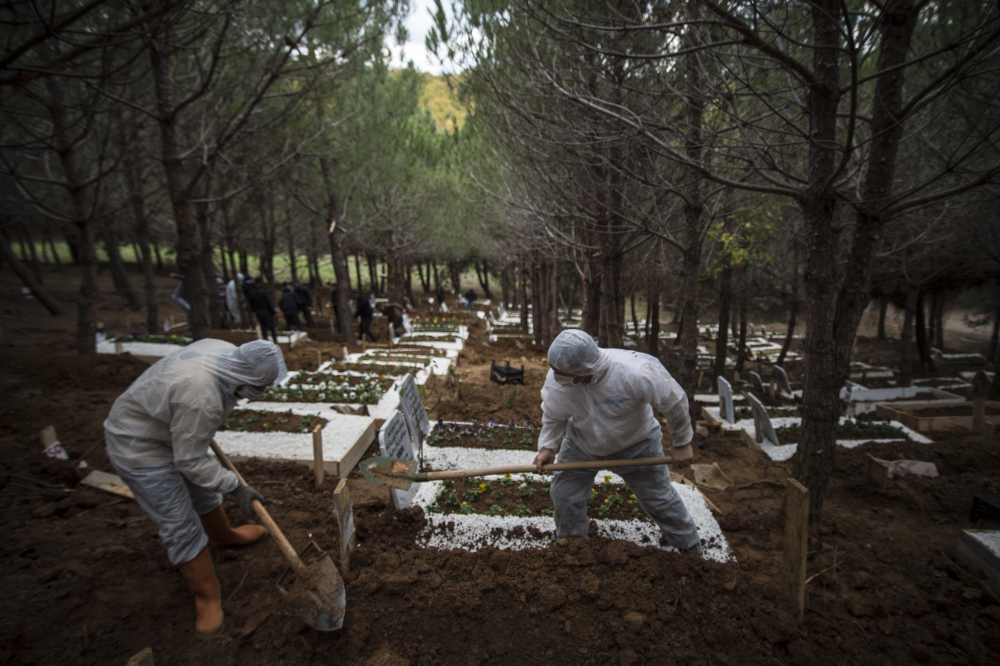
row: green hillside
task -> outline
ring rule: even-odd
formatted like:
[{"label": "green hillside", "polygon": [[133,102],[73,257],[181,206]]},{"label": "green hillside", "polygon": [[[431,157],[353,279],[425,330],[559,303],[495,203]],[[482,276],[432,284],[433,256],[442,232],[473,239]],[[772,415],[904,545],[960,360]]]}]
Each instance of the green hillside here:
[{"label": "green hillside", "polygon": [[450,88],[444,76],[439,76],[426,73],[422,74],[423,86],[420,98],[420,103],[422,107],[429,109],[437,125],[438,130],[444,130],[453,131],[457,122],[458,129],[462,128],[466,115],[466,111]]}]

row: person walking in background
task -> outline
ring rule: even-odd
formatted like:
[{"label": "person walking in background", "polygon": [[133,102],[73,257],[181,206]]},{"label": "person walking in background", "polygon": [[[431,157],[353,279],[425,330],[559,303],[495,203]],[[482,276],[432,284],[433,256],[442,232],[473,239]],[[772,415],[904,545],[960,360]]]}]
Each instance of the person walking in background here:
[{"label": "person walking in background", "polygon": [[471,287],[465,294],[465,299],[466,301],[465,306],[465,310],[473,310],[473,305],[477,297],[477,293]]},{"label": "person walking in background", "polygon": [[298,308],[299,312],[303,317],[308,327],[315,328],[316,324],[311,313],[311,295],[308,288],[301,283],[297,281],[294,284],[294,290],[298,303]]},{"label": "person walking in background", "polygon": [[443,287],[439,284],[436,289],[436,293],[438,304],[439,310],[444,313],[445,310],[444,304],[445,292]]},{"label": "person walking in background", "polygon": [[368,297],[359,293],[357,289],[353,289],[352,294],[357,300],[357,310],[354,316],[360,318],[359,337],[363,340],[366,333],[372,342],[377,342],[377,337],[371,332],[370,327],[373,317],[373,311]]},{"label": "person walking in background", "polygon": [[295,329],[302,331],[302,326],[298,316],[299,308],[299,301],[296,295],[292,290],[289,284],[285,282],[279,302],[279,306],[284,316],[286,323],[286,330]]},{"label": "person walking in background", "polygon": [[406,331],[403,319],[403,315],[406,310],[402,305],[395,303],[388,303],[383,306],[380,309],[387,318],[389,322],[390,330],[395,332],[396,337],[401,337]]},{"label": "person walking in background", "polygon": [[253,286],[247,294],[249,308],[257,319],[262,331],[262,336],[266,339],[269,331],[276,345],[277,339],[274,304],[270,294],[264,289],[261,277],[254,279]]}]

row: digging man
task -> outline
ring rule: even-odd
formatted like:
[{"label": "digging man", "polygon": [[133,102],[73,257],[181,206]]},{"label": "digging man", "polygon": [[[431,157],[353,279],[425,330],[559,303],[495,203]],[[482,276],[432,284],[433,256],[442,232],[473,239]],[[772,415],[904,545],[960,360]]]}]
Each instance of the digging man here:
[{"label": "digging man", "polygon": [[[693,432],[685,393],[657,359],[646,354],[618,349],[600,349],[591,336],[577,329],[560,332],[551,345],[547,356],[551,367],[541,393],[543,416],[535,464],[540,474],[543,464],[658,457],[663,456],[661,427],[653,412],[653,406],[666,418],[673,440],[673,460],[691,460]],[[660,529],[666,542],[686,555],[701,558],[700,542],[695,523],[672,485],[667,465],[617,469],[643,509]],[[587,500],[592,492],[596,470],[564,470],[553,473],[550,494],[554,505],[557,538],[584,538],[588,536]]]},{"label": "digging man", "polygon": [[233,409],[238,398],[256,398],[285,371],[279,347],[267,341],[255,341],[236,347],[222,340],[203,339],[170,354],[151,366],[116,400],[104,425],[109,459],[142,508],[157,525],[170,562],[179,568],[196,598],[196,635],[202,639],[217,635],[223,630],[221,591],[207,546],[209,541],[221,546],[244,546],[258,541],[267,531],[260,525],[246,525],[233,529],[222,506],[222,493],[231,494],[241,507],[253,515],[252,500],[264,500],[251,486],[243,485],[208,452],[214,433]]}]

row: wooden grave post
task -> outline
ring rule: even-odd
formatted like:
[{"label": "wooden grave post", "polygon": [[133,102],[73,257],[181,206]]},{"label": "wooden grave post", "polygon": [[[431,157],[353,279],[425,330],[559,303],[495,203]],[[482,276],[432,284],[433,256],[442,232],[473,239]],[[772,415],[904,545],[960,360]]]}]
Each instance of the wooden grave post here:
[{"label": "wooden grave post", "polygon": [[785,529],[784,554],[782,572],[782,582],[784,597],[796,609],[798,622],[803,620],[804,608],[808,538],[809,508],[809,491],[795,479],[789,478],[787,482],[785,502]]},{"label": "wooden grave post", "polygon": [[975,433],[982,433],[984,428],[985,406],[985,401],[981,396],[974,399],[973,419],[972,430]]},{"label": "wooden grave post", "polygon": [[334,492],[334,501],[340,532],[341,554],[341,569],[343,574],[350,570],[351,561],[356,545],[356,537],[353,513],[353,502],[350,496],[347,478],[341,478]]},{"label": "wooden grave post", "polygon": [[53,426],[49,426],[39,432],[39,438],[43,447],[43,451],[47,457],[68,460],[68,455],[59,441],[57,435],[55,428]]},{"label": "wooden grave post", "polygon": [[312,430],[313,449],[314,457],[313,465],[315,476],[316,488],[320,487],[324,480],[325,472],[323,464],[323,454],[322,431],[321,425],[317,424]]},{"label": "wooden grave post", "polygon": [[123,354],[123,343],[120,341],[115,341],[114,345],[115,349],[115,355],[119,355]]},{"label": "wooden grave post", "polygon": [[155,666],[153,654],[151,648],[147,647],[129,659],[126,666]]},{"label": "wooden grave post", "polygon": [[316,351],[316,355],[317,371],[319,368],[322,364],[322,351],[318,349]]},{"label": "wooden grave post", "polygon": [[261,327],[259,321],[255,321],[255,329],[257,337],[258,340],[262,340],[263,338]]}]

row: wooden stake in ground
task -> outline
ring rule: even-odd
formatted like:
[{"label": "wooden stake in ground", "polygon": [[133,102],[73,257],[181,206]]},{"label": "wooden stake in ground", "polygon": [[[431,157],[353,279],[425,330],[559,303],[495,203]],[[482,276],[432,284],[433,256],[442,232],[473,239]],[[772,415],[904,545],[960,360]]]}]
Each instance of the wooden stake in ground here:
[{"label": "wooden stake in ground", "polygon": [[972,431],[975,433],[982,433],[984,428],[985,406],[985,402],[983,398],[976,398],[974,401],[973,420]]},{"label": "wooden stake in ground", "polygon": [[785,532],[784,557],[782,571],[782,585],[785,598],[796,610],[799,623],[803,620],[805,590],[808,536],[809,504],[809,491],[795,479],[790,478],[787,482],[785,504]]},{"label": "wooden stake in ground", "polygon": [[130,658],[126,666],[154,666],[154,661],[152,649],[147,647],[137,654]]},{"label": "wooden stake in ground", "polygon": [[321,350],[316,349],[316,357],[317,371],[319,368],[322,364],[322,354]]},{"label": "wooden stake in ground", "polygon": [[314,459],[313,463],[315,476],[316,487],[319,488],[324,480],[325,472],[323,465],[323,455],[322,432],[322,427],[318,424],[313,428],[312,432]]},{"label": "wooden stake in ground", "polygon": [[341,568],[343,572],[349,572],[352,555],[356,547],[356,538],[353,514],[353,502],[350,495],[346,477],[342,478],[334,492],[334,503],[340,530],[341,556]]},{"label": "wooden stake in ground", "polygon": [[56,431],[53,426],[49,426],[39,432],[39,438],[43,447],[43,451],[47,457],[68,460],[68,456],[58,439]]}]

